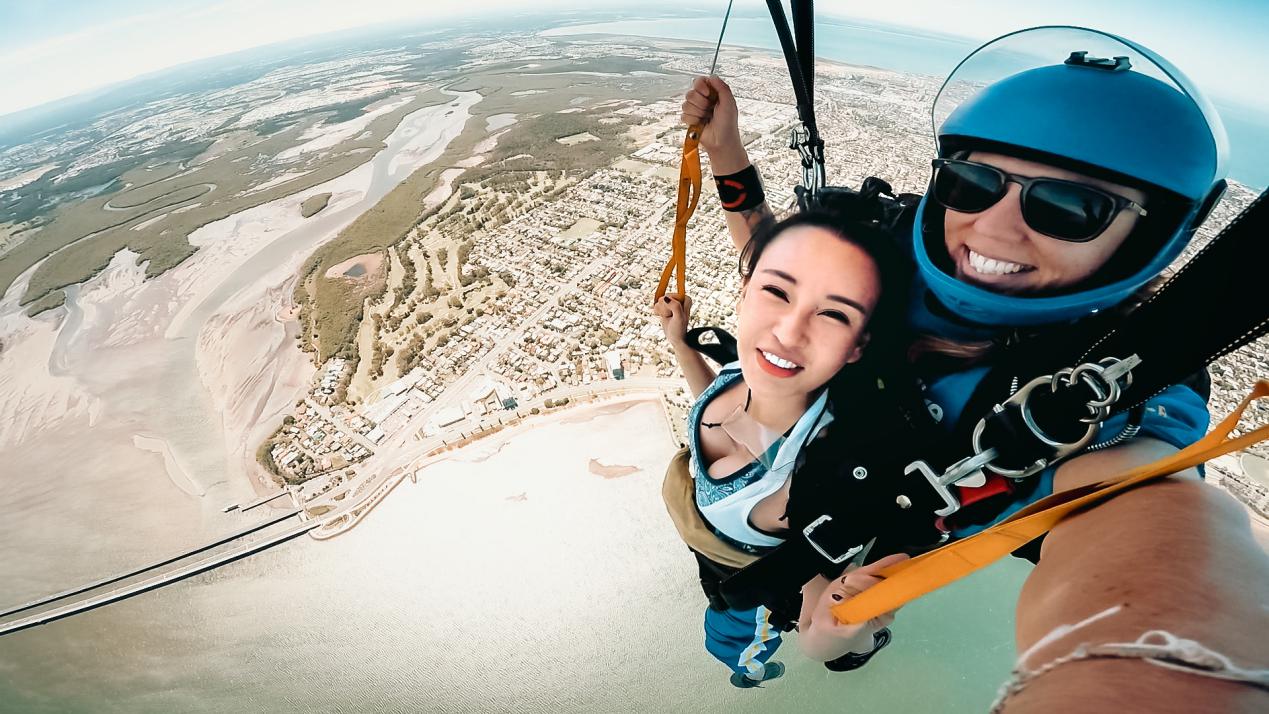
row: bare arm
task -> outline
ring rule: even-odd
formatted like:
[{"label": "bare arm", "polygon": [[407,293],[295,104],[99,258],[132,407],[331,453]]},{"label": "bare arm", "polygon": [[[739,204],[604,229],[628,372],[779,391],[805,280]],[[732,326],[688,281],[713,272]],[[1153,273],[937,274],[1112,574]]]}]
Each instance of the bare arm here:
[{"label": "bare arm", "polygon": [[[1192,639],[1247,669],[1269,667],[1269,650],[1263,635],[1269,631],[1269,612],[1263,602],[1269,590],[1269,559],[1253,537],[1245,510],[1228,495],[1195,479],[1192,471],[1132,491],[1061,523],[1045,538],[1041,560],[1024,585],[1018,604],[1016,630],[1018,651],[1023,652],[1057,629],[1118,606],[1122,609],[1039,648],[1023,664],[1031,670],[1071,653],[1080,643],[1132,642],[1149,630],[1165,630],[1180,638]],[[1113,659],[1067,663],[1035,679],[1005,703],[1009,714],[1066,711],[1269,712],[1269,692],[1241,684],[1165,669],[1139,660]],[[1057,472],[1057,490],[1101,480],[1107,474],[1166,456],[1176,450],[1162,442],[1146,439],[1127,445],[1074,459]]]},{"label": "bare arm", "polygon": [[698,397],[713,381],[716,375],[705,361],[703,356],[686,343],[685,336],[690,318],[691,297],[684,298],[682,302],[673,296],[666,296],[654,305],[654,310],[661,322],[663,330],[671,346],[676,359],[694,397]]},{"label": "bare arm", "polygon": [[[699,143],[705,149],[713,175],[723,176],[736,173],[751,165],[738,128],[738,111],[734,96],[727,83],[716,77],[697,77],[686,95],[681,120],[687,125],[700,124],[704,126]],[[736,250],[742,250],[758,224],[775,217],[768,203],[764,202],[754,208],[742,211],[725,211],[726,223]]]},{"label": "bare arm", "polygon": [[699,397],[714,380],[716,375],[700,353],[693,349],[684,342],[680,341],[672,344],[672,346],[676,359],[694,397]]},{"label": "bare arm", "polygon": [[768,203],[764,202],[755,208],[741,211],[730,211],[725,213],[728,230],[734,244],[738,250],[742,250],[757,227],[764,222],[774,220],[774,215]]}]

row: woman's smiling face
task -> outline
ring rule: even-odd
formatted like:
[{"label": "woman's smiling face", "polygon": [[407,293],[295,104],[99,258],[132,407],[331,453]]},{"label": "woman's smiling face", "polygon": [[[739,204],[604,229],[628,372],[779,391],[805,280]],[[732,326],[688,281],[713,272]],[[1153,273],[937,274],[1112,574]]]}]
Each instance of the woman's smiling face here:
[{"label": "woman's smiling face", "polygon": [[[1029,227],[1023,218],[1020,201],[1021,186],[1011,183],[1005,196],[984,211],[971,214],[946,209],[944,221],[945,245],[954,266],[954,275],[959,280],[1001,293],[1018,294],[1049,292],[1076,285],[1088,279],[1106,264],[1124,242],[1138,220],[1137,214],[1122,210],[1101,234],[1088,242],[1078,243],[1059,240],[1042,234]],[[977,150],[967,158],[972,161],[989,164],[1010,173],[1028,177],[1048,177],[1083,182],[1143,204],[1147,197],[1142,191],[1045,164]]]},{"label": "woman's smiling face", "polygon": [[798,225],[784,230],[767,245],[743,287],[738,308],[738,339],[739,359],[746,385],[757,395],[769,398],[803,398],[825,385],[845,364],[859,360],[866,340],[866,324],[882,292],[876,263],[864,250],[830,230],[810,225]]}]

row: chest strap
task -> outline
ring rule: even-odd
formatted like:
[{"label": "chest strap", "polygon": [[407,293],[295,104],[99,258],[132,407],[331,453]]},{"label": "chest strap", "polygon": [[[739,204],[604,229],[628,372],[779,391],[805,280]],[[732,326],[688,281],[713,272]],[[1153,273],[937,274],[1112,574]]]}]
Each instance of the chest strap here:
[{"label": "chest strap", "polygon": [[1110,477],[1099,483],[1055,494],[1031,505],[999,524],[977,534],[885,569],[880,574],[882,582],[832,609],[834,616],[842,623],[860,623],[883,614],[997,561],[1022,545],[1044,534],[1070,515],[1098,504],[1116,495],[1185,469],[1194,467],[1218,456],[1243,449],[1269,438],[1269,425],[1261,426],[1239,437],[1229,438],[1250,404],[1269,395],[1269,380],[1260,380],[1248,396],[1203,439],[1171,456]]}]

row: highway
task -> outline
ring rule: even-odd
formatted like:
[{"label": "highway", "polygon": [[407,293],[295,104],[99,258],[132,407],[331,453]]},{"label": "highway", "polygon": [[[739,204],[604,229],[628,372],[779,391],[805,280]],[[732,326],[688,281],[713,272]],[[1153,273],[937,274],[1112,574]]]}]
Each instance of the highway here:
[{"label": "highway", "polygon": [[[200,557],[195,557],[217,546],[231,542],[297,515],[301,511],[291,511],[195,549],[131,571],[6,610],[0,618],[6,617],[70,598],[76,598],[67,603],[23,617],[0,622],[0,635],[16,632],[77,614],[145,592],[220,566],[274,546],[308,532],[323,524],[327,519],[301,520],[262,539],[246,541],[232,548]],[[152,571],[160,571],[140,580],[114,587],[93,595],[84,594]],[[329,514],[329,519],[339,518],[345,511],[336,511]]]}]

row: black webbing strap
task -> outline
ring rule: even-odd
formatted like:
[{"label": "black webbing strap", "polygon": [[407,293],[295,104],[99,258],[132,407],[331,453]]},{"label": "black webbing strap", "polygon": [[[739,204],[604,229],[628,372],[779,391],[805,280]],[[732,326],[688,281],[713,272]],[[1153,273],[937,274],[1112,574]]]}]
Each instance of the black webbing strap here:
[{"label": "black webbing strap", "polygon": [[1269,303],[1264,288],[1269,256],[1269,191],[1265,191],[1227,226],[1126,321],[1083,353],[1080,362],[1093,362],[1105,357],[1124,357],[1136,353],[1142,358],[1142,365],[1133,370],[1133,384],[1125,392],[1112,411],[1122,411],[1142,403],[1166,387],[1176,383],[1219,358],[1269,332]]},{"label": "black webbing strap", "polygon": [[811,141],[815,144],[821,144],[814,115],[813,98],[814,64],[813,29],[813,6],[811,0],[790,0],[797,38],[796,43],[780,0],[766,0],[781,45],[796,97],[799,118],[809,132]]},{"label": "black webbing strap", "polygon": [[[738,360],[738,351],[736,338],[722,328],[711,326],[703,326],[688,330],[685,335],[685,341],[689,347],[711,359],[721,367]],[[701,338],[706,334],[711,334],[715,337],[713,342],[703,342]]]},{"label": "black webbing strap", "polygon": [[800,73],[806,92],[805,102],[814,123],[813,108],[815,74],[814,19],[812,0],[791,0],[791,7],[797,52],[800,62]]}]

